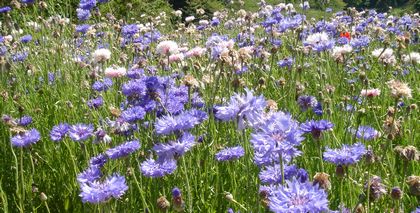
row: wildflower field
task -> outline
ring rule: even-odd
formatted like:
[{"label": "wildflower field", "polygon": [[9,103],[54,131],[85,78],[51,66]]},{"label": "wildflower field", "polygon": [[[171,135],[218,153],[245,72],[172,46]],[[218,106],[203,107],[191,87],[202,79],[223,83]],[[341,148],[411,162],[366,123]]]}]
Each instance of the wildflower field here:
[{"label": "wildflower field", "polygon": [[[322,19],[305,16],[309,3],[270,5],[261,0],[257,11],[227,9],[210,14],[198,7],[196,16],[187,16],[180,11],[163,12],[156,16],[144,15],[117,18],[111,13],[101,13],[102,8],[112,12],[106,0],[81,0],[74,17],[49,15],[47,2],[24,0],[0,7],[0,212],[332,212],[420,212],[420,130],[418,109],[420,77],[419,14],[393,15],[372,10],[360,11],[351,8],[338,12],[327,7]],[[24,16],[25,12],[36,15]]]}]

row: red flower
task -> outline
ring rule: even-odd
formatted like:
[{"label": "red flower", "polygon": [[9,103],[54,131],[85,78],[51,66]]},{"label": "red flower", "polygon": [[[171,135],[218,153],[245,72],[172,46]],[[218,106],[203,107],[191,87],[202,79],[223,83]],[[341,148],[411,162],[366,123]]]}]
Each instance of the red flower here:
[{"label": "red flower", "polygon": [[345,37],[349,40],[351,40],[351,37],[349,32],[341,32],[340,35],[340,37]]}]

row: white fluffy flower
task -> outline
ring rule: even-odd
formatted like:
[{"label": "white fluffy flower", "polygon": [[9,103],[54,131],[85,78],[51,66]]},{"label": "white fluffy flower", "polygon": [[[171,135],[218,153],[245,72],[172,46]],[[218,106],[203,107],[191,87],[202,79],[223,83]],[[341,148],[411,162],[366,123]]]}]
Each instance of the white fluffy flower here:
[{"label": "white fluffy flower", "polygon": [[373,56],[378,58],[379,61],[386,64],[395,65],[396,61],[396,59],[394,55],[393,54],[393,50],[389,48],[388,48],[384,50],[384,48],[381,48],[374,50],[372,53]]},{"label": "white fluffy flower", "polygon": [[402,59],[404,62],[405,63],[409,63],[420,64],[420,53],[416,52],[412,52],[407,55],[404,55],[402,58]]},{"label": "white fluffy flower", "polygon": [[103,48],[95,50],[93,54],[93,58],[96,63],[100,62],[104,62],[110,59],[111,57],[111,51],[107,49]]},{"label": "white fluffy flower", "polygon": [[329,42],[328,41],[330,40],[328,34],[326,32],[322,32],[320,33],[315,33],[308,36],[305,42],[305,43],[309,45],[314,46],[319,43]]},{"label": "white fluffy flower", "polygon": [[350,45],[345,45],[343,46],[335,46],[332,51],[332,56],[336,61],[343,62],[344,60],[344,56],[349,53],[351,53],[353,49],[352,48]]},{"label": "white fluffy flower", "polygon": [[195,18],[194,16],[193,16],[189,16],[185,18],[185,21],[187,22],[191,22],[196,19]]},{"label": "white fluffy flower", "polygon": [[179,48],[177,43],[173,41],[163,41],[159,43],[156,48],[157,53],[161,55],[166,55],[178,53],[178,50]]},{"label": "white fluffy flower", "polygon": [[122,67],[109,67],[105,69],[105,76],[111,78],[117,78],[122,77],[126,75],[126,69]]}]

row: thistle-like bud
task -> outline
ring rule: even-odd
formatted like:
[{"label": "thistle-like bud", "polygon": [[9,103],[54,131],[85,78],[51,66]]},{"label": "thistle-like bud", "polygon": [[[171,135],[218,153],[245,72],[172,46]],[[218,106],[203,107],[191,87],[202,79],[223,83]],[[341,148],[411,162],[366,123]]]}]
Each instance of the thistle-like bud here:
[{"label": "thistle-like bud", "polygon": [[416,196],[420,196],[420,176],[415,176],[413,175],[408,177],[407,181],[406,181],[409,186],[410,192],[411,194]]},{"label": "thistle-like bud", "polygon": [[336,175],[341,178],[345,176],[345,171],[343,166],[342,165],[338,165],[336,168]]},{"label": "thistle-like bud", "polygon": [[400,200],[402,198],[403,194],[402,190],[398,187],[394,187],[393,189],[392,187],[391,194],[391,198],[395,200]]},{"label": "thistle-like bud", "polygon": [[157,201],[157,205],[159,210],[165,212],[170,208],[170,202],[165,198],[167,197],[162,196],[158,198]]},{"label": "thistle-like bud", "polygon": [[180,189],[176,187],[172,190],[172,197],[173,209],[177,212],[183,212],[185,209],[185,203],[182,198]]},{"label": "thistle-like bud", "polygon": [[374,201],[378,200],[380,198],[387,193],[385,185],[383,184],[381,178],[378,176],[373,176],[365,185],[365,190],[369,190],[369,200]]},{"label": "thistle-like bud", "polygon": [[325,173],[321,172],[320,173],[316,173],[314,177],[313,185],[314,185],[318,184],[320,188],[323,188],[325,190],[330,190],[331,188],[331,184],[329,178],[331,176]]},{"label": "thistle-like bud", "polygon": [[40,196],[41,201],[46,201],[48,198],[44,192],[42,192],[41,191]]}]

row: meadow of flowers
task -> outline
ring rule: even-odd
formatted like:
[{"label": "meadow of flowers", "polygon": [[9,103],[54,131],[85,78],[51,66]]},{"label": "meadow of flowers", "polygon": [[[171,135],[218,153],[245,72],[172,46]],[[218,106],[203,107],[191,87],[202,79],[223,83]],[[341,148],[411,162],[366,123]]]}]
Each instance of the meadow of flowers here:
[{"label": "meadow of flowers", "polygon": [[[420,56],[419,45],[420,17],[418,13],[399,16],[373,11],[334,11],[327,9],[323,20],[304,16],[310,4],[295,5],[287,4],[270,5],[261,0],[258,12],[226,10],[208,16],[202,8],[197,10],[198,17],[184,16],[181,11],[156,16],[140,15],[119,20],[110,13],[101,15],[101,8],[107,7],[107,0],[82,0],[76,9],[77,17],[45,16],[48,3],[25,0],[0,8],[0,160],[0,212],[314,212],[420,212],[420,173],[419,156],[420,138],[418,105]],[[36,12],[37,18],[21,15],[26,11]]]}]

